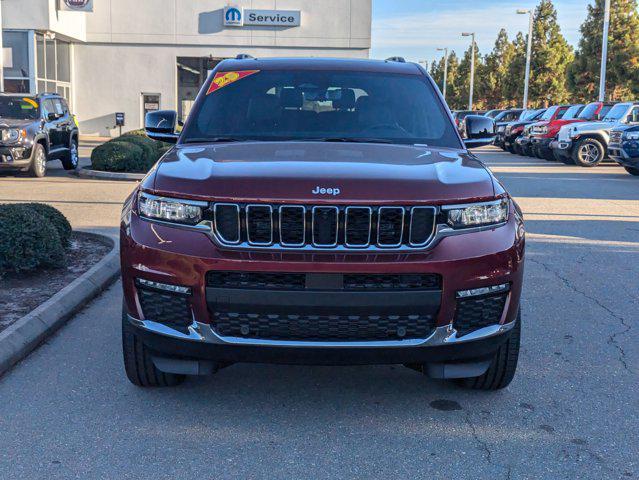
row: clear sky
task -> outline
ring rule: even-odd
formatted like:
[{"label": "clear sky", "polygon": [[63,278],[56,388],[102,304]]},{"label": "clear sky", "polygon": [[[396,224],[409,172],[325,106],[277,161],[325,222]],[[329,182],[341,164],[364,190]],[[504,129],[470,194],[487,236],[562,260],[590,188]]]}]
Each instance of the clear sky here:
[{"label": "clear sky", "polygon": [[[373,0],[372,45],[371,58],[385,58],[396,55],[403,56],[408,60],[415,61],[426,59],[430,62],[443,54],[435,49],[439,47],[447,47],[461,54],[470,45],[470,38],[461,37],[462,31],[475,32],[479,49],[483,53],[489,52],[493,47],[497,34],[501,28],[506,28],[511,39],[519,31],[528,32],[528,16],[515,14],[517,9],[534,8],[538,2],[534,0]],[[561,31],[575,48],[579,39],[579,28],[587,14],[587,6],[592,0],[555,0]]]}]

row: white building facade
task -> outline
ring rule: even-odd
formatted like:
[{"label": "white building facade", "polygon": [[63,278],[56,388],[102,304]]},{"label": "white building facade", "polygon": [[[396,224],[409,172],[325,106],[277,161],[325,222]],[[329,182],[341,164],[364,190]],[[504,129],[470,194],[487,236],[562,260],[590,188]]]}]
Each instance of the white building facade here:
[{"label": "white building facade", "polygon": [[156,109],[175,109],[185,118],[198,91],[211,69],[221,60],[242,53],[257,57],[298,56],[366,58],[369,54],[371,39],[371,0],[237,0],[230,3],[222,0],[94,0],[88,4],[89,11],[73,11],[68,4],[83,4],[78,0],[1,0],[4,88],[6,92],[24,93],[57,92],[68,99],[80,122],[81,133],[86,135],[117,136],[115,113],[125,113],[124,131],[141,128],[145,112]]}]

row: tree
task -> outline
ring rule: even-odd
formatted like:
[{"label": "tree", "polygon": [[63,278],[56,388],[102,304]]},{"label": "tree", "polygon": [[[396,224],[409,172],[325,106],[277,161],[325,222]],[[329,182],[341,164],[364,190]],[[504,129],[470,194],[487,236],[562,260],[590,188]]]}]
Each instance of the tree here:
[{"label": "tree", "polygon": [[515,38],[511,44],[512,54],[510,61],[506,66],[507,72],[503,87],[503,93],[504,97],[510,100],[513,105],[521,105],[523,98],[526,60],[527,38],[519,31]]},{"label": "tree", "polygon": [[447,90],[447,102],[451,109],[466,108],[461,105],[459,99],[459,89],[458,85],[459,81],[459,60],[455,52],[451,51],[448,58],[448,67]]},{"label": "tree", "polygon": [[557,19],[557,12],[551,0],[542,0],[536,9],[534,18],[530,85],[529,96],[534,103],[545,105],[568,102],[570,95],[567,84],[567,70],[574,58],[572,49],[562,34]]},{"label": "tree", "polygon": [[509,41],[507,33],[505,29],[501,29],[499,33],[492,52],[486,56],[485,61],[484,71],[479,83],[479,89],[481,96],[486,104],[490,108],[506,108],[513,104],[513,98],[507,90],[507,86],[509,78],[509,68],[512,63],[517,52],[514,44]]},{"label": "tree", "polygon": [[[457,91],[456,100],[458,107],[464,109],[468,107],[468,102],[470,90],[471,51],[473,46],[469,46],[461,60],[457,71],[456,80]],[[473,109],[479,109],[485,107],[485,101],[481,96],[481,91],[480,82],[483,77],[484,73],[483,63],[476,44],[474,45],[475,59],[475,71],[474,96]]]},{"label": "tree", "polygon": [[[607,87],[607,98],[617,101],[630,100],[639,96],[639,17],[637,11],[637,0],[612,0],[609,36],[608,40]],[[588,5],[588,15],[580,29],[582,35],[574,61],[569,70],[568,75],[569,84],[576,98],[582,101],[591,101],[598,97],[600,76],[604,9],[604,0],[595,0],[594,5]]]}]

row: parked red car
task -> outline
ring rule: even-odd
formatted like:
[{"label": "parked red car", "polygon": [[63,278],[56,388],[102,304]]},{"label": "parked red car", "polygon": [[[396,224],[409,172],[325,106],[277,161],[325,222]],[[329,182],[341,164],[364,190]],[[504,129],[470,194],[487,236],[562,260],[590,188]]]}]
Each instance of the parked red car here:
[{"label": "parked red car", "polygon": [[561,160],[554,155],[553,142],[556,142],[558,133],[561,127],[568,124],[593,121],[598,119],[610,109],[613,103],[597,102],[593,102],[586,105],[573,105],[565,111],[563,115],[552,120],[544,124],[538,124],[532,128],[531,137],[531,146],[534,156],[551,161],[556,161]]},{"label": "parked red car", "polygon": [[523,155],[530,156],[534,155],[532,148],[532,133],[534,129],[538,129],[545,126],[554,121],[563,117],[566,112],[570,107],[570,105],[553,105],[555,106],[548,107],[537,122],[527,125],[520,136],[516,138],[515,143],[517,148]]},{"label": "parked red car", "polygon": [[219,63],[197,98],[181,134],[175,133],[177,112],[151,112],[146,118],[148,136],[176,143],[125,201],[121,226],[121,257],[124,300],[122,325],[124,362],[129,381],[142,386],[176,385],[187,375],[207,374],[234,362],[263,362],[296,364],[404,364],[437,378],[456,378],[472,389],[500,389],[509,384],[516,370],[520,338],[520,303],[524,257],[524,229],[521,210],[486,166],[467,150],[467,146],[490,144],[494,138],[494,120],[471,115],[465,118],[466,147],[434,82],[420,65],[399,61],[243,58]]}]

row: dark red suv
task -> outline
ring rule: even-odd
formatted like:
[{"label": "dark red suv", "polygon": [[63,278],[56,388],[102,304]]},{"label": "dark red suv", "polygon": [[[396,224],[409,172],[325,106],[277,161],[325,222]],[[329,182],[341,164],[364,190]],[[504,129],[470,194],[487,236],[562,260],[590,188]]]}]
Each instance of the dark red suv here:
[{"label": "dark red suv", "polygon": [[220,62],[202,89],[180,134],[174,133],[177,114],[166,111],[150,113],[145,120],[149,137],[177,143],[148,174],[125,203],[121,226],[124,362],[129,380],[140,386],[176,385],[187,375],[207,374],[235,362],[263,362],[292,364],[403,364],[436,378],[459,379],[473,389],[499,389],[509,384],[516,369],[520,338],[520,303],[524,256],[524,228],[520,209],[484,164],[465,148],[492,142],[495,123],[487,117],[469,116],[464,120],[467,137],[465,146],[435,84],[421,66],[396,59],[389,61],[314,59],[254,59],[245,57]]}]

